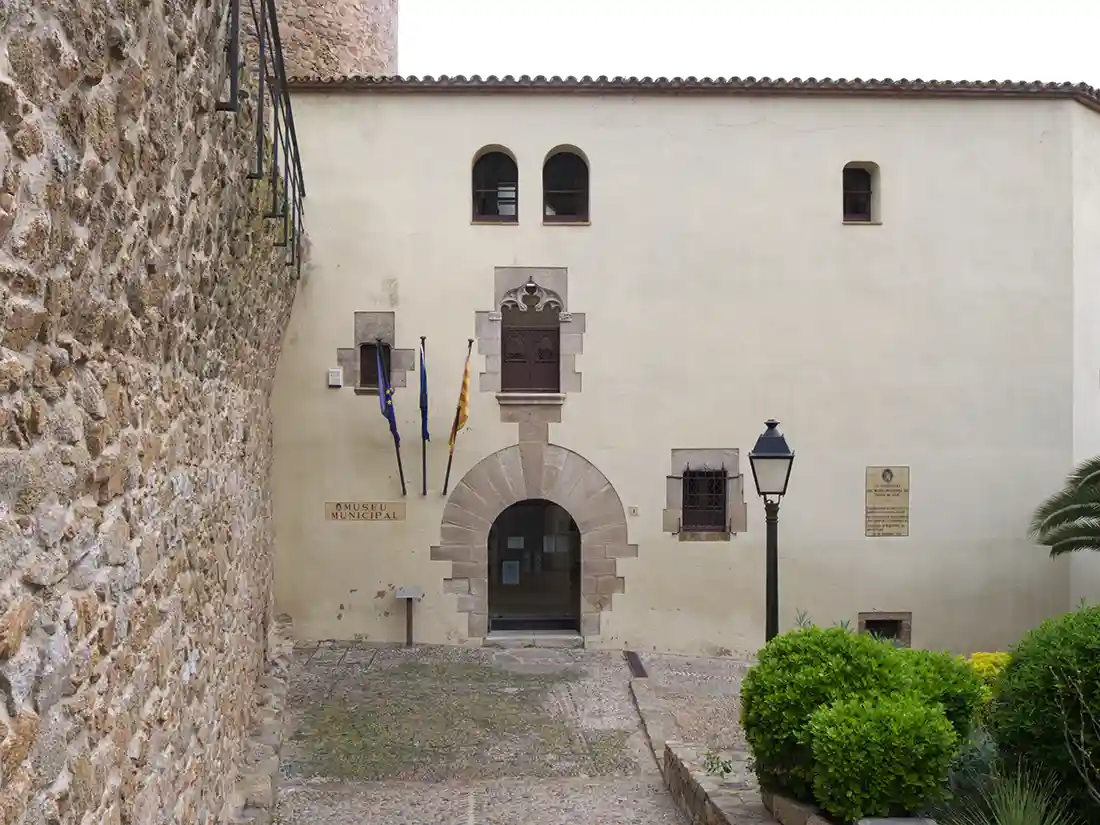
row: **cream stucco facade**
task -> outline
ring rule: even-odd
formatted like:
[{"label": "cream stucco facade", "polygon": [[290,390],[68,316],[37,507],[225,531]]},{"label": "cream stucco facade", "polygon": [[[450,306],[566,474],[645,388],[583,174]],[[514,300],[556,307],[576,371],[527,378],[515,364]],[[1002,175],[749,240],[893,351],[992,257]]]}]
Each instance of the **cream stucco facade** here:
[{"label": "cream stucco facade", "polygon": [[[873,611],[911,613],[912,644],[965,651],[1002,648],[1039,620],[1100,593],[1100,563],[1091,557],[1053,562],[1024,535],[1033,506],[1058,486],[1074,460],[1100,451],[1100,115],[1071,100],[737,96],[337,90],[295,92],[295,114],[308,189],[311,261],[296,302],[275,382],[276,601],[303,637],[402,640],[406,621],[396,588],[423,588],[414,616],[417,641],[479,645],[486,632],[486,536],[497,514],[516,500],[546,498],[567,509],[581,534],[581,632],[588,646],[752,655],[764,636],[764,518],[746,457],[767,418],[775,417],[798,455],[779,520],[781,629],[792,627],[799,609],[825,624]],[[562,301],[561,399],[499,399],[501,300],[531,278]],[[733,530],[726,540],[685,541],[675,533],[677,470],[694,449],[720,458],[730,475],[728,518]],[[346,355],[383,329],[393,352],[394,397],[409,495],[402,498],[390,434],[375,397],[325,386],[329,369],[355,381]],[[548,152],[561,145],[579,148],[590,167],[590,223],[543,224],[540,171]],[[470,220],[471,163],[485,146],[506,147],[519,165],[518,221],[481,226]],[[865,470],[878,464],[910,467],[909,537],[865,537]],[[841,170],[852,161],[877,164],[875,222],[841,221]],[[441,495],[448,443],[469,338],[474,338],[469,423],[457,440],[449,496]],[[430,399],[427,496],[422,495],[416,359],[420,336],[426,337]],[[326,520],[326,502],[403,502],[404,521]]]}]

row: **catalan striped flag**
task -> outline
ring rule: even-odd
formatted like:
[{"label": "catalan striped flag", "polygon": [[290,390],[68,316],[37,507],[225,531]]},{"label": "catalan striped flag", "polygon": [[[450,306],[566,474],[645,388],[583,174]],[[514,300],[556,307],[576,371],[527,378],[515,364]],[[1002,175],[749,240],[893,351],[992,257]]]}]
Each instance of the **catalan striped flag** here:
[{"label": "catalan striped flag", "polygon": [[470,361],[473,343],[473,339],[469,339],[464,371],[456,412],[449,439],[449,455],[442,493],[446,496],[449,485],[449,480],[454,452],[454,448],[458,432],[464,427],[468,420],[469,400],[470,368]]},{"label": "catalan striped flag", "polygon": [[451,431],[449,443],[452,454],[458,433],[465,425],[468,419],[470,372],[470,356],[472,349],[472,343],[468,350],[455,418]]}]

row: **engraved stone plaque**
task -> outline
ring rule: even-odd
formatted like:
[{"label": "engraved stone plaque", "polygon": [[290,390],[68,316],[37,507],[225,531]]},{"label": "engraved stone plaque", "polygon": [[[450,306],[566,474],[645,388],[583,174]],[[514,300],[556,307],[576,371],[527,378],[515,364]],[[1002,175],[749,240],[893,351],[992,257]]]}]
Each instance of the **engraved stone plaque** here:
[{"label": "engraved stone plaque", "polygon": [[909,528],[910,467],[906,466],[867,466],[865,480],[865,537],[909,537]]},{"label": "engraved stone plaque", "polygon": [[404,521],[406,517],[406,502],[326,502],[326,520],[341,521]]}]

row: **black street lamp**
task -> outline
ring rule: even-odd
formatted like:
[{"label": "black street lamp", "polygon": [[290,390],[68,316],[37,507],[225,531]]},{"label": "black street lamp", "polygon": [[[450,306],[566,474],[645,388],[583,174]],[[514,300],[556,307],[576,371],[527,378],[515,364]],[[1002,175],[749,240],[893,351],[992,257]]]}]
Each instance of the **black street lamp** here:
[{"label": "black street lamp", "polygon": [[758,494],[764,500],[766,521],[766,642],[778,635],[778,539],[777,534],[779,502],[786,493],[795,455],[788,445],[785,438],[777,429],[779,421],[771,419],[766,422],[766,431],[759,436],[749,458]]}]

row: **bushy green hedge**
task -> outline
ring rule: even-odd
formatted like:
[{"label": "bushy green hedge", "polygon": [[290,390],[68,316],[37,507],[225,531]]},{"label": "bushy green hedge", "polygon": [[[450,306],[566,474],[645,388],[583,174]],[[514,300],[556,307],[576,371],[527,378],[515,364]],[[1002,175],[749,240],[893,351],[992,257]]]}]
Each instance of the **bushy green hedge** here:
[{"label": "bushy green hedge", "polygon": [[[816,790],[822,781],[843,786],[849,777],[843,765],[822,762],[815,750],[810,723],[815,713],[851,701],[875,710],[844,711],[850,724],[865,724],[867,716],[884,723],[895,710],[901,716],[879,735],[884,740],[916,736],[906,727],[913,718],[943,718],[953,737],[945,759],[930,759],[923,770],[900,747],[892,757],[887,747],[876,768],[899,781],[905,777],[906,788],[936,789],[944,785],[955,748],[968,734],[983,697],[981,681],[967,664],[947,654],[896,648],[892,643],[837,627],[825,629],[810,626],[776,637],[760,652],[759,663],[748,672],[742,685],[742,720],[762,787],[809,802],[823,803]],[[930,728],[928,749],[940,740],[937,726]],[[890,804],[907,805],[917,792],[913,790]],[[841,745],[834,743],[820,752],[835,752]],[[821,779],[835,770],[840,772],[835,780]],[[897,697],[895,703],[882,703],[887,697]],[[844,786],[838,793],[849,794],[852,788]],[[870,795],[862,804],[878,799]],[[897,788],[886,783],[884,789]]]},{"label": "bushy green hedge", "polygon": [[844,629],[808,627],[775,637],[760,651],[758,664],[747,672],[741,688],[743,726],[753,753],[757,775],[765,789],[784,792],[807,801],[811,800],[814,775],[814,762],[806,730],[811,717],[821,706],[854,696],[874,696],[904,690],[907,686],[906,675],[892,646],[866,635],[854,634]]},{"label": "bushy green hedge", "polygon": [[[1090,797],[1079,767],[1091,775],[1091,782],[1100,784],[1100,616],[1100,606],[1083,608],[1046,621],[1034,629],[1015,647],[1011,660],[1001,674],[997,693],[988,711],[988,724],[1003,757],[1010,762],[1021,760],[1040,766],[1059,780],[1062,793],[1074,800],[1074,810],[1089,822],[1100,823],[1100,802]],[[1083,765],[1085,752],[1092,755],[1093,768]],[[1067,746],[1067,731],[1072,744]]]},{"label": "bushy green hedge", "polygon": [[904,649],[897,652],[905,659],[911,673],[913,689],[933,702],[942,704],[948,720],[952,725],[960,742],[965,741],[986,697],[981,678],[967,662],[949,653],[921,650]]},{"label": "bushy green hedge", "polygon": [[940,704],[929,704],[923,695],[911,692],[887,696],[843,700],[819,708],[810,719],[808,730],[815,767],[813,787],[815,800],[827,814],[842,822],[853,822],[868,816],[903,816],[913,812],[940,794],[959,741],[956,731]]}]

